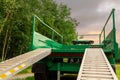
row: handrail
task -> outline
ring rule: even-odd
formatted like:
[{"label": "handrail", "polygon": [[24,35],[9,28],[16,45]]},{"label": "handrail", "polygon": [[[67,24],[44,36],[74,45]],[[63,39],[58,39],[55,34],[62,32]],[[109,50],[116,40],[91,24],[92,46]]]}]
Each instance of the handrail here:
[{"label": "handrail", "polygon": [[35,19],[37,18],[40,22],[51,30],[52,30],[52,39],[54,39],[54,33],[55,33],[59,36],[61,37],[61,42],[63,42],[63,36],[56,31],[56,30],[52,28],[44,22],[43,23],[43,19],[42,21],[38,16],[34,15],[34,19],[33,22],[34,20],[33,25],[33,30],[34,32],[35,24]]},{"label": "handrail", "polygon": [[[112,9],[112,10],[106,22],[100,35],[100,41],[99,42],[104,44],[104,49],[111,49],[113,52],[115,56],[116,59],[118,56],[118,44],[116,40],[116,32],[115,19],[115,9]],[[112,19],[112,29],[108,34],[106,37],[106,33],[105,29],[107,24],[111,17]],[[102,42],[101,41],[101,35],[103,35],[104,38]],[[102,34],[102,33],[103,33],[104,34]]]},{"label": "handrail", "polygon": [[[83,35],[78,35],[78,36],[95,36],[98,35],[99,36],[99,44],[101,44],[103,41],[105,41],[108,35],[110,35],[108,34],[108,35],[106,35],[106,25],[108,24],[108,21],[110,20],[111,17],[112,17],[112,24],[113,26],[112,27],[113,27],[112,30],[113,31],[114,45],[116,43],[116,28],[115,28],[115,15],[114,15],[115,9],[113,8],[112,11],[110,12],[110,15],[108,17],[104,25],[102,31],[99,34],[83,34]],[[103,37],[103,40],[102,40],[102,37]],[[103,36],[102,36],[103,35]]]},{"label": "handrail", "polygon": [[96,36],[100,34],[80,34],[82,35],[77,35],[80,36]]},{"label": "handrail", "polygon": [[112,10],[106,22],[105,23],[105,24],[101,32],[101,34],[104,30],[107,24],[115,10],[116,9],[112,9]]},{"label": "handrail", "polygon": [[[104,40],[106,39],[106,34],[104,33],[106,33],[105,29],[107,24],[111,17],[112,15],[113,23],[113,29],[111,30],[115,31],[115,19],[114,15],[115,9],[113,8],[106,22],[105,23],[105,24],[100,34],[99,44],[100,42],[101,44],[101,36],[103,32]],[[114,38],[116,42],[116,38],[114,33]]]},{"label": "handrail", "polygon": [[[97,36],[99,41],[100,37],[100,34],[80,34],[82,35],[78,35],[77,34],[78,38],[82,38],[81,39],[85,37],[83,36]],[[81,37],[79,37],[79,36],[80,36]]]}]

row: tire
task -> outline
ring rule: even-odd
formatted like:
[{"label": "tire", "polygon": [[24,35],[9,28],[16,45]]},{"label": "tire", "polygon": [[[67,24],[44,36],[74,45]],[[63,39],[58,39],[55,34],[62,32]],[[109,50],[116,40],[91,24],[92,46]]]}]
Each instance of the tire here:
[{"label": "tire", "polygon": [[49,71],[48,75],[48,79],[51,80],[57,80],[57,71]]},{"label": "tire", "polygon": [[32,67],[32,71],[34,74],[34,76],[35,80],[57,80],[57,71],[49,71],[47,65],[43,63],[35,63]]},{"label": "tire", "polygon": [[47,77],[48,79],[47,71],[48,73],[47,66],[47,65],[43,63],[35,63],[34,65],[33,63],[32,70],[33,74],[34,72],[34,76],[35,80],[48,80]]},{"label": "tire", "polygon": [[47,71],[47,65],[43,63],[36,63],[34,64],[33,64],[32,68],[32,72],[35,73],[46,73]]}]

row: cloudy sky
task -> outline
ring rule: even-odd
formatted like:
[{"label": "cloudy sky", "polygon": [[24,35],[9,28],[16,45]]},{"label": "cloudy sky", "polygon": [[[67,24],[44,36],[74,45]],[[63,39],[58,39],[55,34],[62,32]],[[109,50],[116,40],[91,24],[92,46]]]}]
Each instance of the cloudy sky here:
[{"label": "cloudy sky", "polygon": [[[75,18],[78,22],[79,22],[81,23],[77,26],[76,31],[77,33],[78,31],[79,35],[83,34],[94,33],[100,33],[102,29],[103,25],[104,27],[105,22],[109,15],[112,9],[113,8],[117,9],[115,11],[116,22],[117,36],[118,43],[120,44],[120,34],[119,36],[120,32],[120,0],[55,0],[59,3],[62,3],[67,5],[70,9],[71,7],[71,17]],[[111,20],[110,20],[107,26],[109,28],[106,28],[107,30],[112,28],[110,24],[111,24]]]}]

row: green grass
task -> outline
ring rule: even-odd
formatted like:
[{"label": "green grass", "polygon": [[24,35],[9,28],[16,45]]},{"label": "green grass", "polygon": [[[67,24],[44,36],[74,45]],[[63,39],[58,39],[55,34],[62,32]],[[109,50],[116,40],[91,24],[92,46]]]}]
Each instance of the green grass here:
[{"label": "green grass", "polygon": [[119,80],[120,80],[120,63],[118,64],[116,64],[116,72],[118,79]]},{"label": "green grass", "polygon": [[34,77],[29,77],[25,79],[15,79],[18,80],[34,80]]},{"label": "green grass", "polygon": [[[116,66],[116,72],[118,79],[119,80],[120,80],[120,63],[117,63]],[[19,74],[31,73],[31,67],[28,67],[28,68],[20,72]],[[34,80],[34,78],[33,77],[29,77],[25,79],[16,79],[19,80]]]},{"label": "green grass", "polygon": [[29,67],[18,73],[18,76],[20,74],[31,73],[31,70],[32,66]]},{"label": "green grass", "polygon": [[34,77],[29,77],[24,80],[34,80]]}]

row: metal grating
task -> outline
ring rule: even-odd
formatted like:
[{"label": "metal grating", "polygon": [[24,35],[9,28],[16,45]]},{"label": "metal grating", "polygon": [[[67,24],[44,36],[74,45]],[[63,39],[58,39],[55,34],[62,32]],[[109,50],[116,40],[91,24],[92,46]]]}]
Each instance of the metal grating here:
[{"label": "metal grating", "polygon": [[118,79],[115,74],[111,66],[104,53],[102,49],[100,48],[87,48],[85,51],[85,52],[82,62],[78,75],[77,80],[118,80]]},{"label": "metal grating", "polygon": [[0,80],[8,80],[14,75],[26,68],[38,61],[44,58],[50,54],[51,53],[51,49],[37,49],[35,50],[34,50],[24,54],[18,56],[5,61],[0,63]]}]

